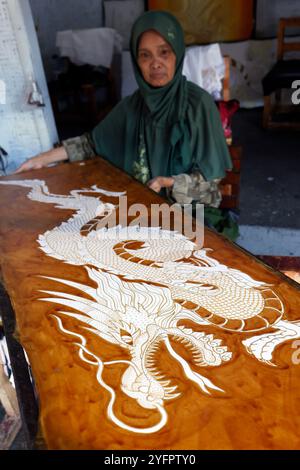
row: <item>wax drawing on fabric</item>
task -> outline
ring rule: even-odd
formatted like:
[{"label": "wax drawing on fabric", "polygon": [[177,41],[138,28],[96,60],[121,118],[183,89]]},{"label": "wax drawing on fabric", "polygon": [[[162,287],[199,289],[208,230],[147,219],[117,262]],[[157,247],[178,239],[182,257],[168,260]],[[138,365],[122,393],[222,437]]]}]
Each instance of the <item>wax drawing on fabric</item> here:
[{"label": "wax drawing on fabric", "polygon": [[[197,386],[200,393],[219,396],[225,392],[218,383],[214,383],[200,372],[202,367],[220,367],[232,360],[233,352],[215,332],[217,327],[223,332],[234,332],[240,335],[242,344],[250,355],[259,361],[274,366],[273,355],[275,348],[289,339],[300,338],[300,321],[288,321],[284,312],[284,305],[272,286],[252,278],[241,271],[222,264],[208,254],[209,249],[199,249],[183,235],[161,229],[135,226],[128,227],[96,228],[94,222],[101,214],[114,212],[116,205],[101,202],[101,195],[117,198],[125,194],[107,191],[96,186],[87,189],[73,190],[68,196],[50,193],[44,181],[38,180],[2,181],[0,184],[23,186],[30,189],[28,196],[32,201],[54,204],[61,209],[71,209],[76,212],[69,220],[40,235],[38,241],[40,248],[46,255],[67,263],[84,267],[95,287],[60,278],[48,278],[66,287],[64,292],[43,290],[40,300],[55,303],[61,307],[59,311],[51,314],[62,333],[73,337],[81,360],[94,366],[98,382],[110,395],[106,416],[117,426],[130,432],[147,434],[156,432],[164,427],[168,419],[165,404],[170,400],[178,400],[181,394],[176,383],[171,383],[169,377],[163,377],[156,363],[156,351],[163,345],[170,357],[179,364],[186,378]],[[103,379],[103,371],[108,364],[127,364],[120,383],[121,391],[146,409],[158,412],[160,416],[157,423],[148,427],[134,427],[120,419],[115,413],[114,406],[117,392]],[[84,326],[83,331],[91,332],[105,341],[122,349],[125,353],[113,361],[106,361],[89,349],[84,333],[80,334],[65,326],[66,317]],[[175,350],[174,342],[182,343],[190,359],[186,359]],[[202,326],[214,326],[214,334],[201,331]],[[195,329],[181,325],[185,320],[195,324]],[[78,291],[78,295],[68,293],[68,286]],[[243,339],[243,333],[247,333],[247,339]]]}]

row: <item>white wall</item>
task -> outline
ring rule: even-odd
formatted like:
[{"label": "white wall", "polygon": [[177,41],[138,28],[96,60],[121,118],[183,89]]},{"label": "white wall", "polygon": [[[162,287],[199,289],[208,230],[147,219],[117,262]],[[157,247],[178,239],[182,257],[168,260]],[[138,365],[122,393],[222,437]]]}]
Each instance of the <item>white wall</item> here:
[{"label": "white wall", "polygon": [[52,56],[58,52],[55,46],[56,31],[70,29],[81,29],[99,27],[103,26],[102,9],[102,0],[30,0],[30,3],[41,51],[46,74],[48,80],[52,78],[53,63]]},{"label": "white wall", "polygon": [[[29,4],[27,0],[0,0],[0,79],[5,85],[6,95],[0,104],[0,144],[8,154],[8,164],[7,173],[13,171],[27,158],[49,149],[58,139],[39,49]],[[32,79],[36,82],[42,95],[45,106],[41,107],[28,103],[29,94],[32,90]]]},{"label": "white wall", "polygon": [[[300,0],[257,0],[256,23],[256,38],[275,38],[277,35],[279,19],[282,17],[300,17]],[[287,32],[288,34],[299,35],[299,28],[290,28]]]}]

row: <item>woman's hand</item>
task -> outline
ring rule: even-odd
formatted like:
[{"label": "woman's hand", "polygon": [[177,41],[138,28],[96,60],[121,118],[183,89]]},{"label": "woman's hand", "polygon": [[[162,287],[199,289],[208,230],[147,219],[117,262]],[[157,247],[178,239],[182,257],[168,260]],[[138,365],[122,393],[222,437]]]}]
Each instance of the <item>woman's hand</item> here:
[{"label": "woman's hand", "polygon": [[167,187],[172,187],[174,183],[174,178],[170,177],[165,177],[159,176],[152,179],[147,182],[147,186],[154,191],[158,193],[159,193],[162,188]]},{"label": "woman's hand", "polygon": [[38,155],[27,160],[17,168],[17,170],[13,173],[19,173],[35,169],[39,169],[45,166],[48,164],[46,160],[42,155]]},{"label": "woman's hand", "polygon": [[55,163],[59,161],[67,160],[68,156],[64,147],[59,147],[46,152],[42,153],[25,161],[14,173],[19,173],[32,170],[40,169],[47,166],[52,163]]}]

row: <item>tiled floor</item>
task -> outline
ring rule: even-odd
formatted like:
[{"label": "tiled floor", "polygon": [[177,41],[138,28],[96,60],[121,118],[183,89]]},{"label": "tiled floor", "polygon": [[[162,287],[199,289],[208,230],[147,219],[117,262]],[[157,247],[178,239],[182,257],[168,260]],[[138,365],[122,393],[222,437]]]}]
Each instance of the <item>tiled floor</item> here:
[{"label": "tiled floor", "polygon": [[[24,433],[22,428],[22,424],[21,419],[19,412],[16,412],[13,414],[8,415],[5,411],[0,399],[0,450],[24,450],[28,448]],[[16,397],[13,387],[10,391],[10,398],[12,393],[14,396],[16,401]]]},{"label": "tiled floor", "polygon": [[275,227],[295,229],[300,229],[300,187],[299,183],[300,167],[300,132],[295,130],[264,130],[261,125],[262,113],[262,108],[248,109],[240,109],[233,118],[233,140],[242,146],[243,154],[241,165],[240,224],[250,226],[255,225],[263,227]]},{"label": "tiled floor", "polygon": [[291,257],[300,257],[300,229],[296,229],[277,227],[250,225],[239,225],[239,231],[240,235],[236,241],[237,244],[256,255],[278,256]]},{"label": "tiled floor", "polygon": [[26,439],[22,427],[9,449],[10,450],[28,450]]}]

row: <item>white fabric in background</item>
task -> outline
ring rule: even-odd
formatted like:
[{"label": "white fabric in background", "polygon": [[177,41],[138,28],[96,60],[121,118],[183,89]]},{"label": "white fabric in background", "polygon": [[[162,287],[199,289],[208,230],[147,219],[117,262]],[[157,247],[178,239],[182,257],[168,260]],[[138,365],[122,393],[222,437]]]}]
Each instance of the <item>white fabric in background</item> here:
[{"label": "white fabric in background", "polygon": [[186,50],[183,68],[183,75],[185,75],[189,81],[195,83],[204,89],[216,99],[220,99],[222,90],[222,80],[224,76],[225,67],[219,44],[211,44],[204,46],[195,46],[187,47]]},{"label": "white fabric in background", "polygon": [[122,38],[116,31],[110,28],[94,28],[92,29],[76,30],[58,31],[56,37],[56,44],[62,57],[67,57],[76,65],[82,65],[87,64],[95,66],[102,66],[110,69],[114,53],[120,53],[122,49]]},{"label": "white fabric in background", "polygon": [[[264,106],[263,96],[262,79],[271,69],[276,61],[277,43],[277,39],[269,39],[255,40],[219,44],[223,55],[229,55],[232,60],[230,72],[230,93],[232,98],[237,98],[240,102],[240,106],[244,108],[250,108]],[[282,104],[291,105],[291,98],[290,94],[292,90],[284,89],[282,95]],[[283,54],[285,59],[299,59],[299,51],[294,51]],[[300,36],[287,38],[287,42],[299,42]]]},{"label": "white fabric in background", "polygon": [[104,1],[105,25],[107,27],[115,29],[121,36],[123,40],[123,50],[129,50],[130,37],[132,26],[134,22],[144,11],[144,0],[131,0],[113,1]]}]

